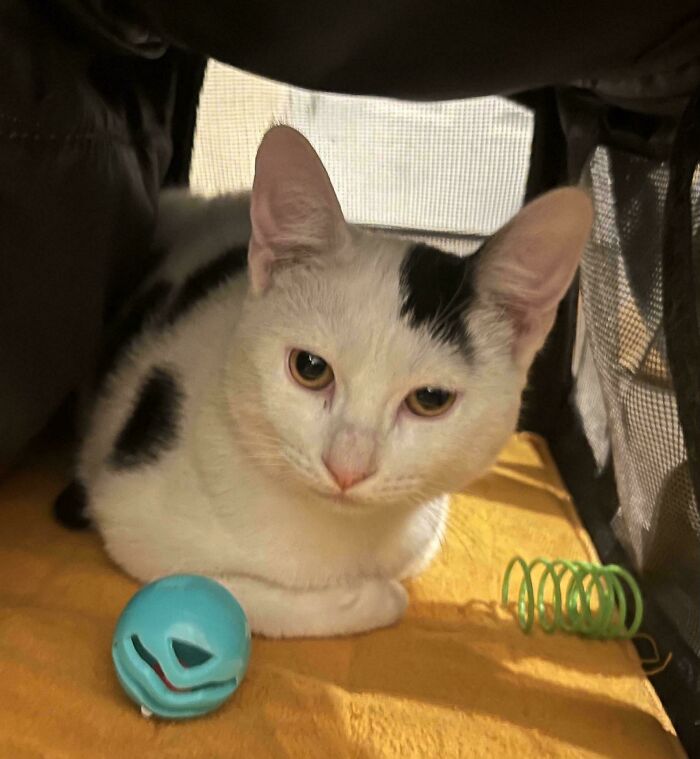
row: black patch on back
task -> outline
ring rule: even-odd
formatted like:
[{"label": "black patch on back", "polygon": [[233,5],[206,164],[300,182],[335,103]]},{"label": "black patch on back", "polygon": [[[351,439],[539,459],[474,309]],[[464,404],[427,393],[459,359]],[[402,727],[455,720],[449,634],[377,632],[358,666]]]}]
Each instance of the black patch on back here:
[{"label": "black patch on back", "polygon": [[53,513],[55,517],[61,524],[70,529],[78,530],[87,528],[90,524],[90,521],[86,514],[88,500],[86,490],[83,484],[78,480],[74,480],[58,495],[54,503]]},{"label": "black patch on back", "polygon": [[157,281],[142,293],[134,298],[122,317],[115,322],[113,327],[108,331],[97,369],[97,377],[98,381],[106,376],[116,365],[121,357],[132,342],[143,330],[146,322],[164,306],[172,290],[172,284],[165,281]]},{"label": "black patch on back", "polygon": [[163,452],[172,449],[177,442],[183,393],[174,375],[164,368],[154,367],[142,384],[130,416],[117,437],[110,459],[111,465],[116,469],[125,469],[155,462]]},{"label": "black patch on back", "polygon": [[451,344],[469,356],[471,350],[464,318],[474,298],[474,280],[475,256],[461,257],[441,251],[425,244],[417,244],[410,249],[403,261],[400,274],[401,316],[407,318],[411,327],[428,329],[435,339]]},{"label": "black patch on back", "polygon": [[191,310],[193,306],[245,267],[247,262],[247,245],[232,248],[222,255],[195,270],[186,280],[178,292],[165,317],[167,323],[172,324]]}]

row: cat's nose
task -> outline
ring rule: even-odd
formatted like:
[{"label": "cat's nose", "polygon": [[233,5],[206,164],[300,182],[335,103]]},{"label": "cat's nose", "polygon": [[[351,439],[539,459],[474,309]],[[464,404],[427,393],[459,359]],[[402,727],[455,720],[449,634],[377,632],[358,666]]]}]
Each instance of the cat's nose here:
[{"label": "cat's nose", "polygon": [[339,465],[329,460],[324,460],[324,464],[334,480],[342,491],[346,491],[363,481],[369,478],[374,472],[374,470],[368,469],[355,469],[348,467]]}]

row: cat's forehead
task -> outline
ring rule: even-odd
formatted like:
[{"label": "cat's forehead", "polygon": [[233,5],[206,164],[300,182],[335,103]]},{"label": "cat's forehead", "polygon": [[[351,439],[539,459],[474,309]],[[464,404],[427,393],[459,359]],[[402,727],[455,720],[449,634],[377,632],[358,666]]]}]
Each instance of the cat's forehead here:
[{"label": "cat's forehead", "polygon": [[414,329],[427,331],[435,341],[458,350],[466,356],[471,355],[472,349],[467,328],[468,315],[476,297],[475,280],[475,257],[460,257],[421,242],[409,246],[401,261],[399,283],[401,317]]},{"label": "cat's forehead", "polygon": [[475,299],[475,257],[460,257],[424,243],[380,235],[370,238],[374,245],[360,238],[359,252],[355,259],[355,277],[354,298],[368,303],[368,312],[378,305],[384,310],[387,320],[395,320],[417,333],[428,336],[434,341],[469,356],[471,348],[467,327],[468,313]]},{"label": "cat's forehead", "polygon": [[471,347],[467,326],[469,310],[474,299],[473,261],[455,256],[428,245],[386,236],[360,232],[355,237],[351,254],[327,262],[327,266],[309,277],[300,298],[316,313],[318,327],[337,343],[340,350],[357,349],[394,355],[403,354],[407,360],[428,362],[455,353],[463,360],[470,357]]}]

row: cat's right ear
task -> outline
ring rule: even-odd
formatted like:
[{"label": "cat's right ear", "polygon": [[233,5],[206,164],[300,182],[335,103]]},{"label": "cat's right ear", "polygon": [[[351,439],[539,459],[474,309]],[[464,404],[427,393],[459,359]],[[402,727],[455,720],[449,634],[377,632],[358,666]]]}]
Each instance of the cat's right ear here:
[{"label": "cat's right ear", "polygon": [[568,289],[578,267],[580,258],[589,236],[593,219],[592,201],[584,191],[574,188],[562,188],[546,193],[527,205],[502,229],[485,246],[477,273],[479,291],[498,304],[503,314],[513,325],[513,357],[518,365],[527,368],[542,345],[554,322],[558,305]]},{"label": "cat's right ear", "polygon": [[248,255],[250,280],[253,292],[260,294],[269,287],[275,266],[285,263],[293,263],[308,257],[325,253],[342,244],[348,230],[337,197],[323,165],[310,143],[297,130],[284,126],[275,126],[264,135],[257,154],[251,201],[251,236]]}]

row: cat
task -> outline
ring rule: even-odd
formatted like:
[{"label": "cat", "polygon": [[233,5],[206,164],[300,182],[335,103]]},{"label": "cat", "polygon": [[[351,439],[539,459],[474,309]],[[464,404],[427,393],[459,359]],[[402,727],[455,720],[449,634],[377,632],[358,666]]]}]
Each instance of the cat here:
[{"label": "cat", "polygon": [[251,193],[204,199],[178,189],[162,193],[155,245],[167,253],[130,304],[103,375],[79,454],[73,496],[80,495],[113,560],[141,582],[180,572],[207,574],[227,586],[246,610],[252,631],[270,637],[348,635],[396,623],[408,605],[402,580],[422,572],[440,547],[448,512],[448,493],[461,489],[487,469],[514,429],[528,369],[551,327],[558,304],[572,280],[593,219],[587,194],[575,188],[556,189],[526,206],[473,256],[458,257],[424,245],[347,224],[327,173],[309,142],[291,127],[275,126],[264,135],[257,154]]}]

